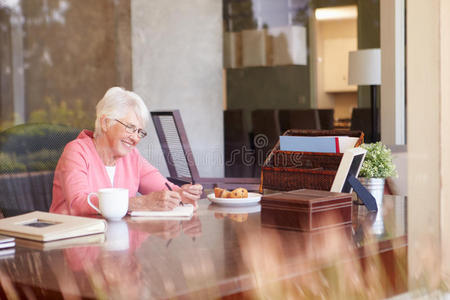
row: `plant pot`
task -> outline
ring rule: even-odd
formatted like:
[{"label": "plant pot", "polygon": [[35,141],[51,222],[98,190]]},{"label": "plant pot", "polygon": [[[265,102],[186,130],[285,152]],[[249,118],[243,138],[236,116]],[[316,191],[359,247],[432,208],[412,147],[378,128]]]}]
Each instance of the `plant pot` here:
[{"label": "plant pot", "polygon": [[385,233],[383,218],[383,199],[385,182],[385,178],[367,178],[362,177],[358,178],[361,183],[374,197],[376,201],[378,207],[378,211],[376,217],[372,226],[373,234],[381,236]]},{"label": "plant pot", "polygon": [[385,180],[384,178],[368,178],[360,177],[358,178],[362,185],[373,195],[376,200],[378,207],[380,208],[382,204],[383,196],[384,192]]}]

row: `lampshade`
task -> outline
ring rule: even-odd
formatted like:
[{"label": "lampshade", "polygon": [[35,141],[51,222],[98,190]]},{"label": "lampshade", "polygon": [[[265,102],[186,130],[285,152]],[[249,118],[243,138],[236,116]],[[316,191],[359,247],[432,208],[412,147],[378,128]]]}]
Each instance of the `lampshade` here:
[{"label": "lampshade", "polygon": [[349,68],[348,81],[349,85],[377,85],[381,84],[381,49],[365,49],[363,50],[353,51],[349,52]]}]

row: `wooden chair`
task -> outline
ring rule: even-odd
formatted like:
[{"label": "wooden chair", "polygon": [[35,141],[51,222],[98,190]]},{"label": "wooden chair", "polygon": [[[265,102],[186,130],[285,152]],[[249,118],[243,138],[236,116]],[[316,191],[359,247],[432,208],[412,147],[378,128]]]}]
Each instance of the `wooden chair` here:
[{"label": "wooden chair", "polygon": [[244,113],[242,109],[224,110],[224,133],[225,177],[252,177],[254,173],[253,172],[254,164],[252,164],[247,160],[254,159],[254,157],[251,152],[251,148],[250,144],[249,135],[246,123],[244,119]]},{"label": "wooden chair", "polygon": [[251,117],[252,121],[252,131],[253,135],[252,142],[252,147],[255,152],[255,161],[256,161],[254,170],[255,174],[254,176],[257,176],[261,174],[261,168],[266,158],[270,153],[270,152],[279,140],[280,133],[280,129],[278,115],[278,111],[274,109],[260,109],[252,111]]},{"label": "wooden chair", "polygon": [[368,143],[372,141],[373,141],[372,135],[371,120],[371,109],[369,108],[353,108],[352,112],[351,121],[351,130],[360,130],[364,132],[365,138],[365,142]]},{"label": "wooden chair", "polygon": [[201,184],[206,188],[213,188],[217,186],[224,188],[231,189],[239,187],[243,187],[249,190],[255,191],[259,190],[260,178],[208,178],[200,177],[191,149],[182,120],[179,110],[171,111],[159,111],[151,112],[151,115],[170,175],[168,179],[176,184],[181,184],[186,181]]},{"label": "wooden chair", "polygon": [[284,109],[278,111],[278,116],[280,132],[280,135],[284,133],[287,130],[291,128],[290,123],[290,110],[286,109]]},{"label": "wooden chair", "polygon": [[11,127],[0,133],[0,208],[4,216],[11,216],[35,210],[48,211],[51,205],[54,170],[65,145],[79,134],[79,130],[64,125],[46,124],[23,124],[17,126]]},{"label": "wooden chair", "polygon": [[287,109],[285,110],[279,110],[278,114],[279,116],[281,133],[283,133],[289,129],[321,129],[319,114],[317,110],[313,109],[299,110],[295,110]]},{"label": "wooden chair", "polygon": [[320,122],[320,126],[322,130],[333,130],[334,128],[334,109],[320,109],[316,110],[318,111]]}]

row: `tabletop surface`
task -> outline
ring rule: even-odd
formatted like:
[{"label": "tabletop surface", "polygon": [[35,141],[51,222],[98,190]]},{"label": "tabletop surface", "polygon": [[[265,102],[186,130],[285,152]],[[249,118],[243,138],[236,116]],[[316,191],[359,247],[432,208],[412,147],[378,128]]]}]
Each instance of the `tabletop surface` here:
[{"label": "tabletop surface", "polygon": [[[63,241],[58,244],[18,243],[14,253],[5,253],[0,256],[0,277],[9,279],[13,283],[8,292],[21,294],[29,292],[43,296],[58,294],[98,298],[105,297],[134,299],[165,298],[188,295],[205,298],[212,298],[259,293],[290,296],[286,293],[310,295],[320,295],[322,287],[327,293],[333,293],[333,287],[340,284],[354,285],[354,290],[346,288],[346,292],[354,296],[361,292],[361,284],[372,285],[358,281],[369,276],[386,277],[383,265],[392,265],[392,259],[398,261],[393,279],[387,282],[387,286],[374,291],[386,295],[402,291],[397,277],[406,271],[406,201],[404,197],[386,195],[377,214],[370,214],[364,206],[352,205],[352,225],[311,232],[284,230],[262,226],[260,205],[229,207],[212,204],[206,199],[200,200],[198,210],[191,220],[152,220],[128,217],[118,222],[109,222],[106,234]],[[341,281],[343,277],[348,278],[348,282]],[[372,269],[380,270],[374,275]]]}]

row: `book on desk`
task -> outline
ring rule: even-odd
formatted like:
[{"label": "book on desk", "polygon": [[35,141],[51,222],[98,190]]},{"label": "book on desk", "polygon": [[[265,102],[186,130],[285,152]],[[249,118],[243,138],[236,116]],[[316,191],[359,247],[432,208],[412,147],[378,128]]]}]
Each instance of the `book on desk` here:
[{"label": "book on desk", "polygon": [[313,152],[328,153],[344,153],[345,151],[354,147],[358,140],[358,137],[340,136],[289,136],[280,136],[280,150],[283,151]]}]

